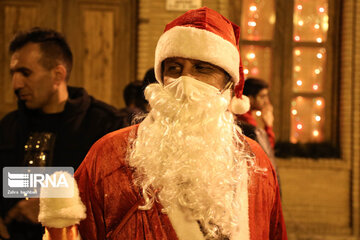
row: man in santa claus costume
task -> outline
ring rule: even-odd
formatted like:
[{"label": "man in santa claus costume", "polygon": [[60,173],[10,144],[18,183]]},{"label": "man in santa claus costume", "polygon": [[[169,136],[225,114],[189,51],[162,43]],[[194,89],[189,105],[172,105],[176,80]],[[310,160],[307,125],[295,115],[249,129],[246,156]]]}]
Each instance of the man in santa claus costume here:
[{"label": "man in santa claus costume", "polygon": [[[244,81],[239,51],[239,28],[214,10],[205,7],[195,10],[190,10],[167,25],[157,44],[155,56],[155,73],[159,84],[150,84],[145,91],[145,95],[152,109],[144,121],[139,125],[127,128],[108,134],[93,145],[87,156],[74,175],[79,187],[81,201],[77,200],[75,205],[79,205],[79,211],[74,211],[74,205],[64,204],[53,207],[50,201],[42,200],[39,219],[47,229],[47,238],[58,238],[62,234],[89,239],[139,239],[156,240],[240,239],[244,240],[287,239],[281,206],[278,185],[274,169],[266,155],[258,144],[244,136],[234,121],[233,113],[239,114],[247,112],[249,108],[249,101],[242,93]],[[78,231],[73,226],[78,223]],[[58,225],[56,219],[61,219]]]}]

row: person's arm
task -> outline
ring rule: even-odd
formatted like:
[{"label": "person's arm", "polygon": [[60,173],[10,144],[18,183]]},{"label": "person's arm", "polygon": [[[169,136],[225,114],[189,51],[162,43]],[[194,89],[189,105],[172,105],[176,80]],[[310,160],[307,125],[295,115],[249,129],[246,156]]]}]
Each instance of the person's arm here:
[{"label": "person's arm", "polygon": [[[269,239],[272,240],[288,240],[287,236],[285,224],[282,211],[281,201],[280,196],[279,186],[277,183],[275,191],[275,195],[276,194],[273,206],[271,213],[270,224],[270,235]],[[276,180],[276,175],[275,178]]]},{"label": "person's arm", "polygon": [[262,118],[265,126],[265,130],[267,134],[271,146],[274,150],[275,144],[275,135],[273,131],[273,125],[274,119],[273,110],[273,106],[269,103],[262,111]]},{"label": "person's arm", "polygon": [[102,191],[102,188],[98,188],[98,184],[95,179],[95,174],[100,174],[95,172],[90,172],[87,163],[92,163],[95,161],[87,161],[90,159],[95,159],[97,154],[93,147],[88,154],[83,162],[77,170],[75,174],[75,178],[79,186],[79,190],[81,199],[85,206],[87,210],[86,214],[86,218],[80,222],[79,229],[81,237],[84,239],[94,240],[99,239],[105,239],[105,228],[104,223],[105,223],[103,210],[104,202]]},{"label": "person's arm", "polygon": [[[76,226],[81,220],[86,218],[86,209],[80,198],[77,184],[72,175],[66,172],[60,171],[53,173],[56,179],[60,176],[64,177],[68,185],[69,186],[60,190],[55,187],[42,187],[40,193],[40,209],[38,219],[45,228],[45,233],[43,236],[43,240],[55,240],[59,239],[74,240],[79,240],[80,236]],[[51,195],[59,191],[64,194],[61,198],[52,198]],[[73,197],[66,197],[66,195],[71,196]]]},{"label": "person's arm", "polygon": [[[63,206],[56,208],[61,208],[62,210],[48,211],[54,207],[49,208],[46,203],[49,199],[45,200],[45,206],[40,199],[40,211],[39,220],[46,228],[44,239],[50,240],[57,239],[64,239],[68,240],[83,239],[92,240],[101,239],[105,239],[105,229],[103,215],[103,196],[101,188],[97,188],[96,177],[96,168],[93,168],[95,172],[89,173],[89,165],[95,165],[94,163],[97,156],[97,147],[92,147],[83,162],[74,174],[79,191],[74,191],[74,196],[78,205],[82,205],[86,210],[86,214],[79,214],[74,205],[77,204],[69,204],[69,201],[64,201]],[[57,215],[58,212],[64,213],[63,209],[66,209],[67,216]],[[61,221],[59,223],[56,218],[57,218]],[[66,221],[61,223],[64,219]]]}]

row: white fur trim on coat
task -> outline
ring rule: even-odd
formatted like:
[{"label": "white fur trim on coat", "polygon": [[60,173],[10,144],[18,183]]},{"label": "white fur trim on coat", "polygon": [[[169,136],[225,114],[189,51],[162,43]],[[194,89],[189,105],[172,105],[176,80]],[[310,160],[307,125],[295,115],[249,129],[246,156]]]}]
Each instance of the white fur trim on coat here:
[{"label": "white fur trim on coat", "polygon": [[76,182],[74,178],[69,173],[65,172],[55,172],[52,176],[55,174],[59,175],[64,174],[68,184],[73,186],[73,188],[68,188],[62,191],[73,191],[73,198],[47,198],[43,196],[49,196],[48,194],[55,191],[59,191],[58,188],[49,187],[45,188],[41,187],[40,200],[40,210],[38,218],[39,222],[41,222],[43,226],[57,228],[62,228],[77,224],[82,220],[86,218],[86,208],[80,199],[78,187]]},{"label": "white fur trim on coat", "polygon": [[235,83],[239,82],[239,70],[240,58],[238,49],[233,44],[216,34],[209,31],[192,27],[176,26],[163,33],[158,41],[155,53],[155,75],[157,80],[162,84],[162,73],[161,64],[166,58],[175,57],[179,57],[199,60],[211,63],[225,70],[232,78]]}]

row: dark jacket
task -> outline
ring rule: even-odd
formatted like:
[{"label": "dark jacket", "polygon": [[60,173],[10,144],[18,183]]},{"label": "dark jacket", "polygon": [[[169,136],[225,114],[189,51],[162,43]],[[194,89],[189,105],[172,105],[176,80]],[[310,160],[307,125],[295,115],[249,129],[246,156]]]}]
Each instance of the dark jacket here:
[{"label": "dark jacket", "polygon": [[68,87],[69,94],[69,98],[62,113],[51,116],[48,114],[43,114],[38,111],[26,109],[24,105],[20,102],[18,110],[12,112],[6,115],[0,122],[0,156],[1,166],[24,166],[24,146],[27,140],[29,133],[34,130],[41,131],[53,132],[55,136],[54,151],[51,166],[72,166],[76,170],[92,145],[101,137],[110,132],[118,129],[123,126],[122,119],[118,110],[111,106],[92,97],[82,88]]},{"label": "dark jacket", "polygon": [[[122,127],[123,123],[119,111],[115,108],[90,96],[83,88],[68,87],[69,97],[63,112],[56,114],[44,114],[36,110],[28,110],[21,101],[17,110],[6,115],[0,122],[0,163],[1,169],[6,166],[24,166],[29,164],[25,161],[27,152],[23,149],[29,140],[29,136],[34,132],[51,132],[54,136],[54,142],[51,148],[51,159],[47,162],[46,166],[71,166],[76,170],[86,155],[91,146],[100,138],[106,134]],[[41,228],[38,226],[15,222],[7,227],[13,239],[38,239],[39,233],[41,237]],[[6,215],[10,208],[14,206],[19,199],[2,199],[0,210],[3,217]],[[23,230],[19,232],[19,226]],[[0,182],[2,185],[2,178]]]}]

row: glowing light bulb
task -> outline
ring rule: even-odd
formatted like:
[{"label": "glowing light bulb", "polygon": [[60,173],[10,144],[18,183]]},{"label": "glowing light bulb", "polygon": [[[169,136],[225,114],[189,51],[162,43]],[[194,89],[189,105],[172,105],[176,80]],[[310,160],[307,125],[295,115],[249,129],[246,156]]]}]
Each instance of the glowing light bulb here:
[{"label": "glowing light bulb", "polygon": [[295,36],[294,39],[296,41],[300,41],[300,36]]},{"label": "glowing light bulb", "polygon": [[318,59],[320,59],[324,56],[320,53],[316,53],[318,54],[316,55]]},{"label": "glowing light bulb", "polygon": [[298,49],[295,50],[295,55],[297,56],[301,55],[301,51]]},{"label": "glowing light bulb", "polygon": [[248,26],[255,27],[256,26],[256,22],[254,21],[249,21],[248,24]]},{"label": "glowing light bulb", "polygon": [[318,135],[319,137],[319,131],[318,130],[314,130],[313,132],[313,136],[317,137]]},{"label": "glowing light bulb", "polygon": [[314,27],[315,29],[319,29],[320,27],[320,25],[319,24],[315,24]]},{"label": "glowing light bulb", "polygon": [[297,110],[295,109],[293,109],[291,113],[293,114],[291,115],[297,115]]},{"label": "glowing light bulb", "polygon": [[326,10],[322,7],[320,7],[319,10],[319,12],[324,13],[325,11]]},{"label": "glowing light bulb", "polygon": [[319,85],[317,84],[315,84],[312,86],[313,90],[317,91],[319,87]]},{"label": "glowing light bulb", "polygon": [[249,72],[249,70],[248,69],[244,69],[243,73],[244,71],[244,74],[248,74]]},{"label": "glowing light bulb", "polygon": [[320,43],[322,42],[322,38],[318,37],[320,38],[316,38],[316,40],[319,44]]},{"label": "glowing light bulb", "polygon": [[315,119],[317,122],[321,121],[321,118],[318,114],[317,116],[316,114]]},{"label": "glowing light bulb", "polygon": [[296,84],[299,86],[302,86],[303,82],[301,80],[297,80]]},{"label": "glowing light bulb", "polygon": [[251,72],[253,75],[257,75],[259,73],[259,69],[255,67],[251,69]]},{"label": "glowing light bulb", "polygon": [[299,23],[298,24],[299,26],[303,26],[304,24],[305,23],[301,20],[297,22]]},{"label": "glowing light bulb", "polygon": [[247,56],[248,59],[254,59],[256,57],[255,53],[248,53]]},{"label": "glowing light bulb", "polygon": [[256,111],[256,116],[260,117],[262,115],[261,111]]},{"label": "glowing light bulb", "polygon": [[303,6],[302,8],[302,5],[297,5],[297,9],[300,10],[302,10]]},{"label": "glowing light bulb", "polygon": [[299,66],[295,66],[294,70],[297,72],[300,72],[301,71],[301,67]]},{"label": "glowing light bulb", "polygon": [[251,6],[250,6],[249,10],[253,12],[257,10],[257,7],[253,5]]},{"label": "glowing light bulb", "polygon": [[321,100],[317,100],[316,103],[316,105],[321,106],[322,105],[322,101]]},{"label": "glowing light bulb", "polygon": [[303,126],[302,124],[297,124],[297,126],[296,126],[298,130],[300,130],[304,127]]},{"label": "glowing light bulb", "polygon": [[320,74],[320,69],[316,69],[314,70],[315,74],[318,74],[316,75]]}]

